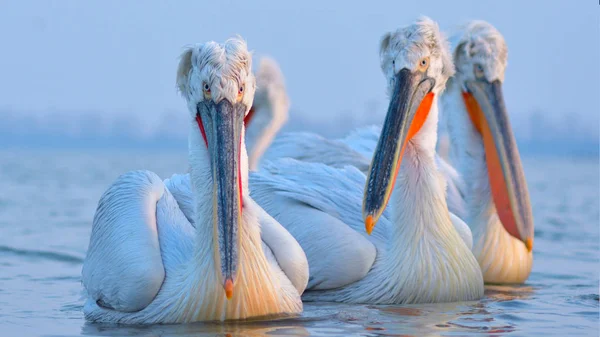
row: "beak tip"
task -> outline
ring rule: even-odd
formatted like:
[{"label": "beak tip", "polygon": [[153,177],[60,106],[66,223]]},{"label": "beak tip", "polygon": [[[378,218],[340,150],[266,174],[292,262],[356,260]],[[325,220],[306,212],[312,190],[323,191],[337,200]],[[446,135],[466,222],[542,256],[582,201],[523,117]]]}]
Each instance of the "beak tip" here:
[{"label": "beak tip", "polygon": [[531,237],[527,237],[524,242],[529,253],[530,252],[531,252],[533,248],[533,239]]},{"label": "beak tip", "polygon": [[368,215],[365,220],[365,228],[368,235],[371,235],[375,225],[375,222],[372,215]]},{"label": "beak tip", "polygon": [[230,278],[228,279],[227,279],[224,286],[225,294],[228,300],[229,300],[232,298],[233,294],[233,282]]}]

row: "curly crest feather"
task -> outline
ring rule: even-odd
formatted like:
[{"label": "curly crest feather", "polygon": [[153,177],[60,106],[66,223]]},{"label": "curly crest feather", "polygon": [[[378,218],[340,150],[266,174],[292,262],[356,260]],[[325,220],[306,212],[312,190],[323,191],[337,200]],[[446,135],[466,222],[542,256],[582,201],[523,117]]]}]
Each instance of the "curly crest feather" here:
[{"label": "curly crest feather", "polygon": [[244,101],[248,108],[252,105],[255,87],[255,78],[251,71],[252,63],[252,57],[247,48],[246,42],[240,37],[227,39],[223,44],[212,41],[191,47],[184,51],[181,57],[177,72],[176,84],[183,97],[191,104],[196,104],[203,100],[203,84],[208,84],[212,94],[212,100],[217,101],[226,98],[234,102],[241,87],[245,90]]},{"label": "curly crest feather", "polygon": [[470,77],[473,72],[473,64],[477,63],[483,67],[487,78],[491,81],[498,79],[503,82],[505,70],[507,65],[508,49],[503,36],[494,26],[487,22],[479,20],[468,22],[452,39],[454,50],[453,55],[457,70],[462,76]]},{"label": "curly crest feather", "polygon": [[[396,31],[387,33],[382,37],[380,45],[380,57],[381,67],[384,73],[388,74],[403,67],[410,69],[414,67],[421,58],[426,57],[431,57],[430,71],[435,74],[439,73],[442,80],[436,83],[436,88],[440,92],[444,89],[444,84],[448,78],[454,75],[455,71],[451,56],[449,45],[445,37],[440,30],[436,22],[427,17],[421,17],[414,23]],[[398,62],[399,59],[405,60],[403,64],[393,64],[394,61]]]}]

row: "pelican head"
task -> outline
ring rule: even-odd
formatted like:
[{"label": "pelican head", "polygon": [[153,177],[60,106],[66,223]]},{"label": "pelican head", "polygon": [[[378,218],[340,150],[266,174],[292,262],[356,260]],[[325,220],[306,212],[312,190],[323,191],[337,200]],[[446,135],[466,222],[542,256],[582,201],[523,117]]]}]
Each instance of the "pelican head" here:
[{"label": "pelican head", "polygon": [[363,213],[367,232],[370,233],[386,206],[394,186],[406,144],[417,134],[426,121],[435,96],[443,92],[447,79],[455,73],[448,44],[434,21],[428,18],[421,18],[414,24],[383,36],[380,48],[381,67],[388,81],[389,107],[369,172],[365,190]]},{"label": "pelican head", "polygon": [[251,56],[244,41],[235,37],[222,44],[210,42],[190,48],[184,52],[181,58],[177,74],[177,84],[181,93],[187,101],[193,127],[202,137],[201,144],[193,144],[207,149],[212,181],[212,214],[215,267],[220,268],[221,281],[227,298],[232,298],[233,286],[238,268],[239,239],[238,230],[242,214],[242,172],[248,172],[241,157],[246,155],[243,145],[243,120],[252,105],[255,88],[255,79],[251,71]]},{"label": "pelican head", "polygon": [[503,96],[502,87],[507,61],[507,47],[503,37],[492,25],[483,21],[475,21],[468,24],[457,39],[454,57],[457,72],[455,78],[456,84],[462,88],[462,96],[472,125],[478,135],[477,139],[483,143],[493,201],[500,220],[503,226],[510,235],[524,242],[528,250],[532,251],[534,231],[533,217],[524,173],[515,139],[512,132]]}]

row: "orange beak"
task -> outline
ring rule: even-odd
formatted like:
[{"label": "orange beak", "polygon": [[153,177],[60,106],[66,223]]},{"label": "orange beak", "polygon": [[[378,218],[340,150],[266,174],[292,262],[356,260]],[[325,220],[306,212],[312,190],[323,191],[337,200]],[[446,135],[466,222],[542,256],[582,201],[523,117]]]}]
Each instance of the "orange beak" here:
[{"label": "orange beak", "polygon": [[533,247],[534,224],[526,182],[517,146],[512,131],[504,103],[500,81],[489,82],[479,80],[466,83],[468,91],[463,93],[463,98],[470,118],[477,132],[481,135],[484,147],[489,180],[493,201],[499,218],[504,228],[509,234],[523,242],[530,252]]},{"label": "orange beak", "polygon": [[407,69],[402,69],[396,76],[394,89],[388,110],[369,171],[366,183],[363,205],[363,216],[367,233],[371,234],[379,218],[383,212],[390,198],[401,163],[406,144],[421,128],[426,120],[435,96],[431,91],[436,82],[421,72],[412,72]]},{"label": "orange beak", "polygon": [[225,283],[224,288],[226,296],[226,297],[229,301],[232,297],[233,295],[233,283],[232,279],[227,279]]}]

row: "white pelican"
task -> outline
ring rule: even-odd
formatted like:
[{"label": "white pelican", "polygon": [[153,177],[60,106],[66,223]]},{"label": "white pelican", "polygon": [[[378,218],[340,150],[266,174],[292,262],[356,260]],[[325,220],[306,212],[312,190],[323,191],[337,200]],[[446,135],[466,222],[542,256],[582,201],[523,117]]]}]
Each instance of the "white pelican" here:
[{"label": "white pelican", "polygon": [[256,73],[256,91],[252,108],[245,119],[246,135],[246,144],[248,149],[249,159],[249,168],[252,172],[257,169],[261,158],[277,133],[287,121],[290,104],[287,94],[283,75],[277,63],[272,59],[267,57],[263,57]]},{"label": "white pelican", "polygon": [[[188,105],[190,113],[189,153],[191,182],[176,176],[164,183],[153,173],[146,171],[130,172],[120,177],[101,197],[94,219],[89,247],[83,268],[83,281],[88,297],[84,310],[87,320],[139,324],[226,320],[280,314],[294,314],[302,311],[301,295],[309,279],[307,260],[298,242],[249,197],[247,159],[244,141],[243,121],[252,104],[255,88],[255,79],[251,72],[251,57],[243,40],[231,39],[222,44],[210,42],[186,50],[182,56],[177,73],[177,84]],[[178,206],[171,192],[182,188],[193,191],[194,226],[186,218]]]},{"label": "white pelican", "polygon": [[502,89],[507,61],[507,47],[501,34],[491,24],[481,21],[475,21],[468,24],[455,39],[454,60],[457,70],[455,76],[449,80],[448,89],[442,99],[444,118],[447,122],[451,145],[450,158],[464,180],[463,190],[467,223],[471,226],[474,242],[473,250],[483,271],[485,281],[489,283],[523,283],[528,277],[532,267],[532,252],[534,233],[534,224],[524,172],[505,106]]},{"label": "white pelican", "polygon": [[[437,170],[434,158],[438,116],[437,99],[454,70],[448,46],[436,23],[425,17],[412,25],[384,36],[380,46],[381,66],[387,80],[391,102],[366,182],[363,174],[352,165],[340,170],[323,164],[284,159],[271,163],[265,162],[260,170],[251,174],[252,197],[295,236],[307,255],[310,269],[309,291],[303,295],[303,299],[357,303],[416,303],[476,300],[483,296],[483,280],[480,268],[467,243],[462,239],[455,226],[468,231],[468,226],[449,214],[445,198],[445,181]],[[370,232],[379,218],[381,223],[371,236],[366,235],[364,227]],[[363,224],[359,209],[364,189]],[[389,200],[389,216],[380,217]]]}]

